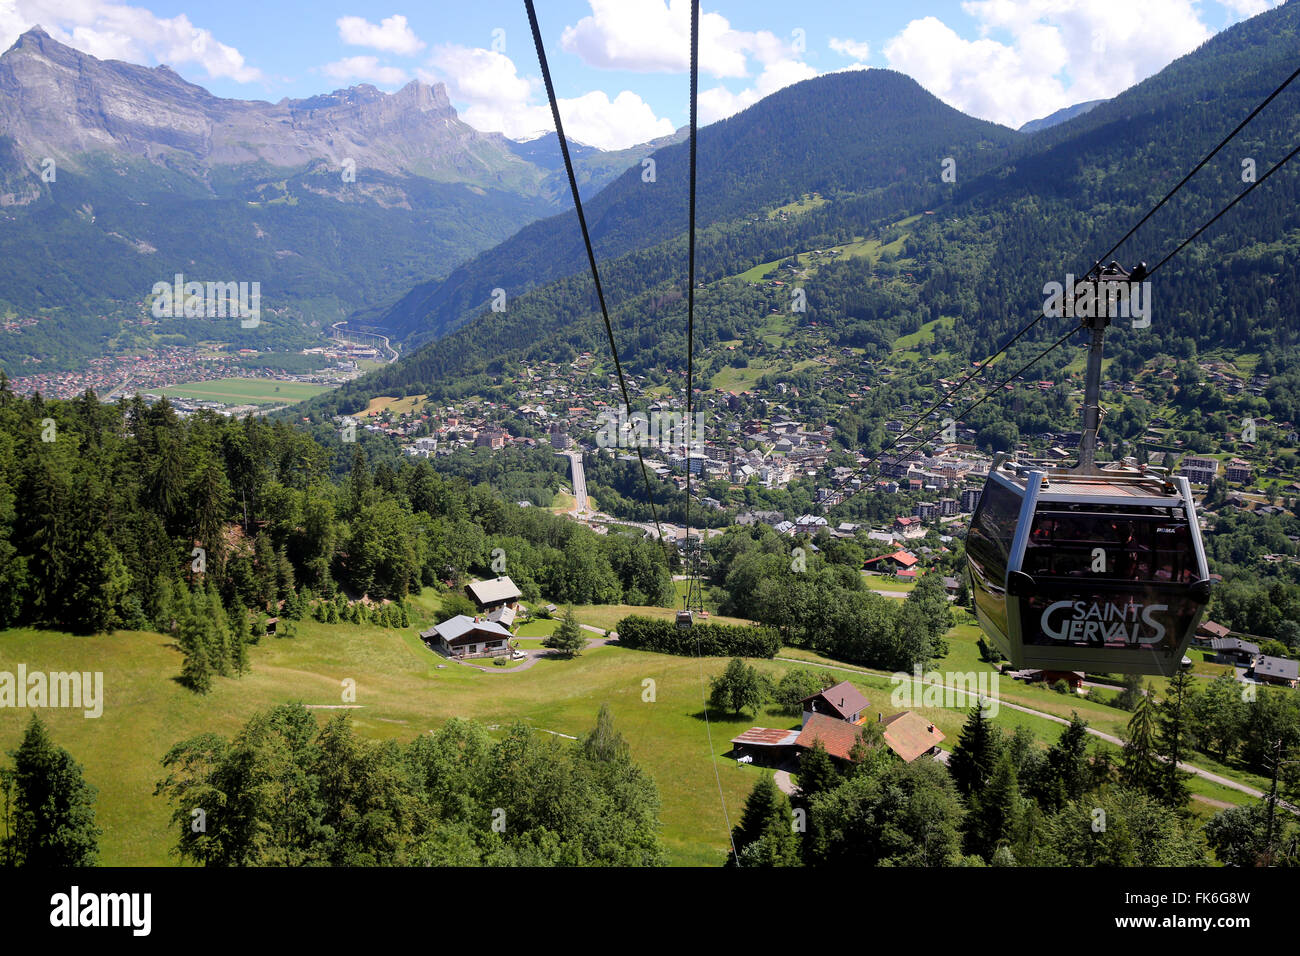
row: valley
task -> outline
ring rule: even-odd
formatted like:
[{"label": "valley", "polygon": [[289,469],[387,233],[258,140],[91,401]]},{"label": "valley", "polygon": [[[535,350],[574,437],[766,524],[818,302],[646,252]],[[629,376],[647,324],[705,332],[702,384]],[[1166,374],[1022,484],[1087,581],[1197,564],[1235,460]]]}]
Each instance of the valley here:
[{"label": "valley", "polygon": [[[1106,70],[1102,39],[1135,54],[1125,31],[1084,4],[1062,11],[1010,3],[882,18],[658,1],[551,9],[412,12],[294,11],[296,34],[245,33],[238,52],[180,12],[91,10],[0,16],[11,45],[0,53],[0,873],[75,875],[94,867],[177,868],[176,886],[294,868],[285,902],[305,906],[316,867],[338,867],[347,891],[371,868],[456,867],[457,894],[517,907],[517,896],[473,885],[497,868],[709,867],[711,885],[734,885],[740,867],[792,894],[802,869],[850,869],[987,919],[965,872],[994,866],[1017,899],[1045,870],[1142,868],[1146,881],[1281,873],[1300,862],[1300,167],[1300,0],[1128,12],[1148,42],[1127,73]],[[1016,915],[1029,931],[1109,921],[1119,891],[1102,879],[1060,911]],[[1091,309],[1091,285],[1140,291],[1140,321]],[[1032,68],[1012,53],[1031,40],[1066,65]]]}]

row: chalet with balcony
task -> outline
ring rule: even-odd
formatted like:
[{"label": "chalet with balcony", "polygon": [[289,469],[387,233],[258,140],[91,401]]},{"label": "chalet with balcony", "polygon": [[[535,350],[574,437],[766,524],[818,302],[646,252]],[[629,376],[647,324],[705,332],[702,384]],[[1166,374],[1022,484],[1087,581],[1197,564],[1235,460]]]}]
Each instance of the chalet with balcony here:
[{"label": "chalet with balcony", "polygon": [[475,604],[480,616],[491,622],[498,623],[509,629],[513,624],[518,610],[521,592],[507,575],[490,580],[470,582],[465,589],[467,595]]},{"label": "chalet with balcony", "polygon": [[458,615],[420,634],[427,645],[451,658],[460,659],[495,657],[510,653],[510,632],[500,624],[477,617]]}]

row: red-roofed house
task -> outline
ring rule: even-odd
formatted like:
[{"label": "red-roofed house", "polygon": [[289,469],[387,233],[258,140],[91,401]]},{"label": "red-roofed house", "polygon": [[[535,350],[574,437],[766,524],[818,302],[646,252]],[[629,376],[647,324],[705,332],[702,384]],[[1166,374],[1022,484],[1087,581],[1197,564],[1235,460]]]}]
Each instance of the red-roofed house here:
[{"label": "red-roofed house", "polygon": [[844,681],[802,700],[803,718],[806,727],[811,715],[818,714],[828,715],[835,719],[852,723],[861,723],[864,719],[863,712],[869,705],[867,698],[848,681]]},{"label": "red-roofed house", "polygon": [[925,529],[920,519],[912,516],[896,517],[892,529],[904,539],[922,537],[925,533]]},{"label": "red-roofed house", "polygon": [[819,739],[829,755],[840,760],[847,761],[851,759],[851,752],[863,735],[860,726],[820,713],[809,714],[796,741],[796,746],[805,750],[811,750]]},{"label": "red-roofed house", "polygon": [[870,559],[864,562],[864,567],[869,570],[899,570],[912,568],[920,561],[917,557],[906,551],[900,550],[895,552]]},{"label": "red-roofed house", "polygon": [[886,744],[905,762],[911,762],[924,754],[936,752],[941,741],[945,739],[945,735],[930,721],[920,715],[910,711],[905,711],[885,719],[883,736]]}]

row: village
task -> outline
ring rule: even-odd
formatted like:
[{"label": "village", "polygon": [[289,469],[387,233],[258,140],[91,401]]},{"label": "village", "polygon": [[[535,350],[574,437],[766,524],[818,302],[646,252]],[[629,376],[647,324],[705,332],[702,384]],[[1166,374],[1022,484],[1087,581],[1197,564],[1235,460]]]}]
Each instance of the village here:
[{"label": "village", "polygon": [[[568,363],[532,363],[501,384],[492,397],[474,397],[438,408],[417,395],[391,403],[376,401],[366,413],[337,419],[395,439],[407,456],[436,459],[470,449],[547,448],[570,457],[599,456],[636,462],[638,449],[652,474],[684,492],[689,461],[693,493],[702,509],[743,524],[761,520],[785,534],[814,533],[829,522],[823,516],[749,507],[745,488],[783,489],[798,481],[816,489],[811,511],[824,512],[865,489],[897,499],[896,525],[873,530],[879,540],[908,540],[959,522],[974,511],[994,457],[976,447],[976,430],[944,416],[951,404],[941,405],[921,424],[912,424],[926,406],[903,404],[884,426],[887,439],[897,446],[875,460],[862,449],[845,448],[830,424],[810,424],[800,413],[800,390],[773,374],[743,391],[716,387],[698,391],[695,402],[697,423],[671,437],[626,419],[615,383],[587,352]],[[1248,511],[1264,515],[1282,514],[1286,501],[1300,498],[1300,473],[1293,458],[1263,454],[1255,440],[1268,436],[1279,446],[1300,446],[1296,425],[1259,416],[1250,419],[1213,454],[1190,453],[1173,422],[1156,415],[1123,461],[1184,476],[1203,493],[1216,481],[1226,495],[1202,510],[1202,525],[1221,512]],[[811,370],[818,393],[844,395],[847,403],[908,370],[879,363],[854,363],[851,349],[821,349]],[[1004,453],[1012,462],[1057,467],[1071,463],[1082,436],[1078,429],[1028,435]],[[1269,385],[1268,375],[1245,375],[1224,361],[1200,362],[1201,381],[1229,396],[1261,396]],[[1105,380],[1106,403],[1119,406],[1127,395],[1141,400],[1176,377],[1174,368],[1158,368],[1127,381]],[[643,376],[630,375],[627,382],[634,403],[644,402],[642,419],[684,419],[683,410]],[[1054,381],[1025,381],[1015,387],[1030,393],[1065,388]],[[942,396],[955,382],[942,377],[932,382],[933,397]],[[859,528],[836,522],[828,529],[853,535]],[[607,441],[611,422],[617,422],[618,442]],[[589,518],[576,506],[573,517]]]}]

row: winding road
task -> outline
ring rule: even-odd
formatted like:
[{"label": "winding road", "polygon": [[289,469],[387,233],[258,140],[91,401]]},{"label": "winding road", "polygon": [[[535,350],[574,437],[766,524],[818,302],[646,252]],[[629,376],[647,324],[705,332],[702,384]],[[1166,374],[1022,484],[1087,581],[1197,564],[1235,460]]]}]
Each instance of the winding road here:
[{"label": "winding road", "polygon": [[338,327],[346,324],[346,320],[334,323],[331,327],[334,331],[334,336],[342,341],[343,335],[368,335],[382,340],[384,349],[391,354],[391,358],[387,359],[390,365],[397,360],[399,356],[398,352],[392,347],[388,336],[377,333],[365,332],[354,332],[344,329]]}]

